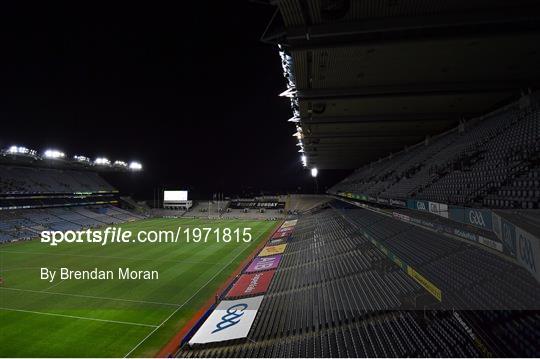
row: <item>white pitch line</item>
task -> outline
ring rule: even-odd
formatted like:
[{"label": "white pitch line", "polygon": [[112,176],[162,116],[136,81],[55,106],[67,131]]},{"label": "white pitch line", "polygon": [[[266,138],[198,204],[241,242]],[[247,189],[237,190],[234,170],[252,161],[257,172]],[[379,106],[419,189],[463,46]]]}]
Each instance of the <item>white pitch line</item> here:
[{"label": "white pitch line", "polygon": [[39,293],[55,295],[64,296],[84,298],[91,299],[95,299],[115,301],[128,302],[144,304],[150,304],[168,306],[172,306],[176,307],[180,305],[176,303],[159,302],[139,300],[135,300],[119,298],[94,296],[78,294],[57,292],[52,292],[44,290],[36,290],[24,289],[5,287],[0,287],[0,290],[6,290],[26,292],[35,293]]},{"label": "white pitch line", "polygon": [[44,292],[46,292],[53,288],[57,286],[66,280],[67,279],[64,279],[42,290]]},{"label": "white pitch line", "polygon": [[134,351],[151,336],[160,328],[172,317],[186,304],[190,301],[205,287],[216,277],[227,267],[241,254],[251,246],[246,246],[243,250],[238,253],[228,264],[224,266],[202,286],[189,298],[166,318],[162,323],[153,330],[123,357],[126,358]]},{"label": "white pitch line", "polygon": [[121,321],[110,320],[104,319],[85,317],[76,316],[54,313],[42,312],[17,309],[12,308],[0,307],[0,310],[28,313],[33,314],[53,316],[84,320],[103,322],[119,324],[135,326],[151,327],[156,328],[158,327],[154,325],[140,323]]}]

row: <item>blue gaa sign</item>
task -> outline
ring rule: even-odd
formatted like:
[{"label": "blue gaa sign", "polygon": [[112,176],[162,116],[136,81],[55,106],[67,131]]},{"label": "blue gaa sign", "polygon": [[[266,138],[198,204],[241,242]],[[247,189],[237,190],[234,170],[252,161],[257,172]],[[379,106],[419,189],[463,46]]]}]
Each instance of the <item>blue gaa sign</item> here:
[{"label": "blue gaa sign", "polygon": [[490,210],[483,209],[471,208],[459,207],[451,206],[449,210],[449,218],[456,221],[463,223],[468,224],[491,231],[492,231],[492,214]]}]

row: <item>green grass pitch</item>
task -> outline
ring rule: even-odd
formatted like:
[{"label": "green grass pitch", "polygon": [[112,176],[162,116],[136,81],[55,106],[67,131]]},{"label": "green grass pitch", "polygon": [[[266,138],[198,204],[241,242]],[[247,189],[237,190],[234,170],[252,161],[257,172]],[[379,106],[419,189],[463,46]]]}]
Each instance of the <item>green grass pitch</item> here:
[{"label": "green grass pitch", "polygon": [[[238,266],[275,227],[276,222],[268,221],[182,219],[151,219],[119,225],[136,233],[141,230],[161,230],[192,227],[252,228],[253,240],[249,243],[217,243],[213,234],[207,243],[137,243],[100,245],[89,243],[62,244],[54,248],[37,240],[0,245],[0,275],[5,281],[0,287],[0,356],[5,357],[104,357],[147,357],[155,355],[209,299]],[[65,267],[78,270],[109,269],[117,273],[118,266],[140,270],[159,270],[159,279],[151,281],[137,280],[55,280],[52,284],[40,279],[40,267],[58,268]]]}]

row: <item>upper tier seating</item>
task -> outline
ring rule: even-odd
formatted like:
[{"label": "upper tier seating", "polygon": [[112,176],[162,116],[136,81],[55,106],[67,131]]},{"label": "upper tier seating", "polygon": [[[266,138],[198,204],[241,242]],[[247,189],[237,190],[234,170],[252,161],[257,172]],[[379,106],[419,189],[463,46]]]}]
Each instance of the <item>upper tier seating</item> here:
[{"label": "upper tier seating", "polygon": [[381,198],[396,199],[418,198],[437,202],[470,206],[481,205],[492,208],[540,208],[540,191],[538,186],[540,178],[540,105],[534,100],[529,107],[522,108],[516,103],[484,117],[472,120],[436,138],[429,139],[405,151],[362,167],[354,173],[330,189],[329,193],[348,192]]},{"label": "upper tier seating", "polygon": [[23,194],[56,193],[95,192],[100,192],[102,191],[109,192],[116,190],[96,173],[89,171],[81,171],[58,169],[11,166],[2,165],[0,168],[0,194]]}]

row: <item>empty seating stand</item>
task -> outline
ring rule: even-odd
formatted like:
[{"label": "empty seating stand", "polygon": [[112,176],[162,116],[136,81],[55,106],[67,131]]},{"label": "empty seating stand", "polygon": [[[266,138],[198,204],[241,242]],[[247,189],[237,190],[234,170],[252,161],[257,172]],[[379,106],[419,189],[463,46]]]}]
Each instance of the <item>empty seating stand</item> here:
[{"label": "empty seating stand", "polygon": [[450,238],[440,234],[398,221],[384,215],[363,209],[346,209],[341,212],[356,226],[369,234],[405,262],[412,266],[440,288],[448,299],[447,305],[454,308],[484,310],[492,310],[513,309],[517,310],[532,309],[540,309],[540,286],[526,270],[496,255],[465,242]]},{"label": "empty seating stand", "polygon": [[518,102],[480,118],[472,119],[463,126],[418,144],[397,154],[362,167],[354,173],[330,189],[329,193],[347,192],[388,199],[400,199],[415,198],[444,203],[469,206],[481,205],[492,208],[522,208],[527,209],[540,208],[540,191],[538,187],[540,176],[540,106],[534,98],[529,107],[521,108]]},{"label": "empty seating stand", "polygon": [[92,192],[109,192],[116,190],[95,172],[58,169],[11,166],[2,165],[0,168],[0,194],[36,194],[59,193]]},{"label": "empty seating stand", "polygon": [[[461,313],[459,321],[454,311],[445,307],[444,303],[452,303],[448,307],[470,301],[479,309],[487,309],[499,303],[490,298],[508,297],[512,305],[526,307],[538,296],[537,286],[527,274],[496,256],[463,243],[364,209],[325,209],[316,213],[300,217],[246,340],[209,344],[194,347],[184,346],[176,355],[183,357],[357,357],[454,356],[465,357],[486,355],[486,347],[492,355],[511,354],[493,343],[484,346],[484,336],[499,335],[498,342],[513,341],[521,334],[521,349],[511,355],[534,352],[538,356],[537,342],[540,319],[537,314],[522,314],[517,318],[511,314],[498,321],[491,319],[492,326],[477,332],[476,318]],[[443,304],[436,301],[414,280],[392,262],[365,237],[360,229],[364,230],[417,269],[443,290],[444,297]],[[479,340],[473,340],[468,331],[470,327]],[[417,308],[414,303],[420,297],[423,305]],[[515,329],[506,332],[505,322]],[[486,310],[479,313],[495,313],[499,311]],[[522,333],[526,329],[533,333]]]},{"label": "empty seating stand", "polygon": [[0,243],[4,242],[37,238],[42,230],[55,230],[59,231],[78,230],[88,228],[93,228],[136,220],[144,218],[141,216],[113,206],[108,205],[105,206],[67,207],[57,208],[35,209],[4,211],[0,211]]}]

